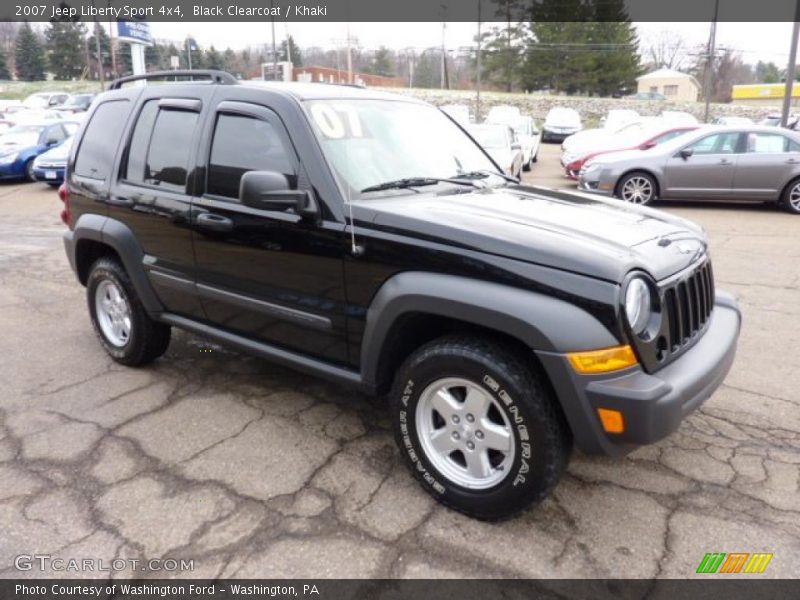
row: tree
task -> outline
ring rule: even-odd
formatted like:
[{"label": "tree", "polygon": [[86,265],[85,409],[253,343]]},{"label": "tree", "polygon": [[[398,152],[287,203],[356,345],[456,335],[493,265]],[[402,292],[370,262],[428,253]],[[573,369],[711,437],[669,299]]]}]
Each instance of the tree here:
[{"label": "tree", "polygon": [[509,92],[518,87],[522,74],[520,66],[524,61],[529,35],[527,25],[523,23],[515,23],[507,22],[506,27],[496,27],[482,35],[482,77],[483,81],[500,85]]},{"label": "tree", "polygon": [[206,52],[204,57],[205,61],[205,67],[211,69],[220,70],[224,68],[224,60],[222,54],[212,45]]},{"label": "tree", "polygon": [[[753,83],[756,77],[753,68],[743,62],[740,55],[735,51],[729,48],[725,48],[715,54],[714,58],[711,62],[711,82],[709,98],[713,102],[730,102],[732,98],[732,85]],[[698,49],[699,60],[692,70],[692,72],[700,82],[705,81],[705,74],[707,66],[707,62],[704,47]]]},{"label": "tree", "polygon": [[45,79],[44,67],[45,65],[45,57],[43,48],[36,34],[33,30],[28,22],[24,22],[18,33],[15,45],[15,67],[17,76],[20,80],[29,81],[37,81]]},{"label": "tree", "polygon": [[6,63],[9,71],[14,72],[14,65],[15,43],[18,31],[21,26],[20,22],[6,21],[0,21],[0,48],[4,51],[6,58]]},{"label": "tree", "polygon": [[57,80],[70,80],[81,76],[85,63],[85,42],[86,28],[82,22],[60,21],[53,21],[45,33],[47,56],[49,70]]},{"label": "tree", "polygon": [[680,70],[686,66],[687,58],[687,45],[685,40],[678,32],[670,30],[663,30],[658,34],[651,37],[648,41],[643,53],[643,57],[651,70],[666,68],[676,70]]},{"label": "tree", "polygon": [[288,38],[283,41],[280,46],[279,51],[280,60],[285,61],[290,61],[294,67],[301,67],[303,64],[303,60],[302,53],[299,47],[295,42],[292,36],[288,36]]},{"label": "tree", "polygon": [[396,73],[396,66],[394,53],[383,45],[375,51],[372,62],[370,71],[375,74],[386,77],[394,77]]},{"label": "tree", "polygon": [[6,59],[6,55],[4,50],[0,45],[0,80],[10,80],[11,78],[10,70],[9,70]]},{"label": "tree", "polygon": [[441,78],[440,73],[441,55],[430,52],[423,52],[417,59],[414,71],[413,83],[414,87],[421,88],[430,88],[439,87]]},{"label": "tree", "polygon": [[780,83],[785,77],[781,69],[772,62],[768,62],[758,61],[755,67],[755,77],[757,82],[764,83]]},{"label": "tree", "polygon": [[[101,69],[104,74],[110,74],[111,68],[111,41],[103,26],[96,22],[93,33],[87,40],[87,46],[90,58],[93,62],[92,70],[94,71],[94,75],[98,77]],[[100,48],[100,56],[98,56],[97,49],[98,40]]]}]

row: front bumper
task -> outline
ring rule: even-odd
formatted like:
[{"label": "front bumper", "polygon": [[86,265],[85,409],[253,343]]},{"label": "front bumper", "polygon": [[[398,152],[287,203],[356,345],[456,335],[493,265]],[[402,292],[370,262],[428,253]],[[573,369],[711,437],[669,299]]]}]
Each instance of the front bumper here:
[{"label": "front bumper", "polygon": [[[583,452],[590,454],[623,455],[639,446],[655,442],[674,432],[684,418],[708,399],[724,380],[733,362],[741,324],[741,314],[734,298],[723,292],[717,292],[715,306],[710,322],[702,338],[678,359],[653,373],[647,373],[639,366],[615,373],[588,376],[576,373],[564,354],[541,352],[537,354],[549,376],[571,428],[577,445]],[[605,433],[597,415],[598,407],[621,411],[625,422],[625,432],[618,434]]]},{"label": "front bumper", "polygon": [[34,166],[33,173],[37,181],[39,181],[54,185],[62,183],[64,181],[65,167],[42,167]]},{"label": "front bumper", "polygon": [[578,190],[583,191],[597,193],[609,196],[613,195],[613,182],[605,180],[593,173],[594,176],[588,176],[579,172],[576,178],[578,182]]}]

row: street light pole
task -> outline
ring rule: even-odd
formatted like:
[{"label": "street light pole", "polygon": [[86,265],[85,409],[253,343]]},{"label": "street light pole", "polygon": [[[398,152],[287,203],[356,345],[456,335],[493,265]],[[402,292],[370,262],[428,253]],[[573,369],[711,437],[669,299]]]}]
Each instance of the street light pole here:
[{"label": "street light pole", "polygon": [[475,118],[478,123],[480,119],[481,90],[482,52],[481,25],[481,0],[478,0],[477,27],[477,48],[476,67],[477,71],[476,76],[476,105]]},{"label": "street light pole", "polygon": [[796,66],[796,58],[798,42],[798,37],[800,34],[800,0],[797,0],[796,4],[791,43],[789,61],[787,66],[785,88],[782,108],[781,127],[787,127],[792,97]]}]

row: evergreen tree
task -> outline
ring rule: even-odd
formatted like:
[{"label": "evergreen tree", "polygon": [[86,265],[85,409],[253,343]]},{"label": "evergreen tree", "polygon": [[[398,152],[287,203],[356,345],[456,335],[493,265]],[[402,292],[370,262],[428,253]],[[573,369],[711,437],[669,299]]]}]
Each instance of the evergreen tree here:
[{"label": "evergreen tree", "polygon": [[757,81],[763,83],[779,83],[785,78],[780,68],[772,62],[768,62],[758,61],[755,67],[755,76]]},{"label": "evergreen tree", "polygon": [[371,66],[371,72],[377,75],[388,77],[394,77],[396,73],[396,69],[395,58],[393,52],[384,46],[380,46],[375,52]]},{"label": "evergreen tree", "polygon": [[0,46],[0,80],[11,80],[11,75],[7,64],[5,51]]},{"label": "evergreen tree", "polygon": [[[102,69],[104,74],[110,73],[112,65],[111,58],[111,41],[104,27],[96,23],[93,29],[92,35],[87,39],[87,46],[91,59],[95,61],[93,70]],[[97,49],[97,44],[98,40],[100,47],[100,55],[98,58]],[[99,77],[98,73],[94,74]]]},{"label": "evergreen tree", "polygon": [[222,54],[216,50],[212,44],[205,54],[205,62],[206,68],[220,70],[224,68],[224,60]]},{"label": "evergreen tree", "polygon": [[279,50],[279,60],[284,61],[289,61],[287,50],[291,56],[291,61],[294,67],[301,67],[303,64],[302,53],[299,47],[295,42],[292,36],[288,36],[288,38],[281,43]]},{"label": "evergreen tree", "polygon": [[233,74],[239,73],[240,69],[239,59],[234,51],[229,47],[224,51],[223,56],[224,70]]},{"label": "evergreen tree", "polygon": [[26,81],[37,81],[45,79],[44,67],[45,65],[45,59],[44,50],[36,34],[27,21],[20,28],[15,45],[15,66],[18,79]]},{"label": "evergreen tree", "polygon": [[81,22],[63,21],[53,21],[45,32],[46,47],[49,70],[56,80],[70,80],[81,76],[85,63],[85,54],[84,41],[86,33],[85,25]]}]

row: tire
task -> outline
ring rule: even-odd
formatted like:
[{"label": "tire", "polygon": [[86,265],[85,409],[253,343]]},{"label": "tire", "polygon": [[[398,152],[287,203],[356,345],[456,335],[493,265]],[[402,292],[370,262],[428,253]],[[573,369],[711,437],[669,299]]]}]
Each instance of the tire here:
[{"label": "tire", "polygon": [[26,181],[35,182],[36,178],[33,172],[33,158],[26,160],[25,167],[25,174],[24,178]]},{"label": "tire", "polygon": [[786,186],[780,201],[782,207],[787,211],[793,214],[800,215],[800,179],[796,179]]},{"label": "tire", "polygon": [[88,307],[93,327],[105,350],[115,361],[128,366],[139,366],[147,364],[164,354],[170,342],[171,330],[169,326],[152,320],[147,314],[125,269],[118,261],[112,258],[105,257],[97,260],[91,267],[86,286]]},{"label": "tire", "polygon": [[657,183],[651,175],[643,172],[633,172],[624,176],[620,181],[617,187],[617,197],[626,202],[634,204],[647,205],[657,198]]},{"label": "tire", "polygon": [[538,147],[537,150],[533,157],[532,158],[532,162],[534,163],[538,162]]},{"label": "tire", "polygon": [[[565,420],[540,375],[526,365],[508,347],[489,339],[461,334],[445,336],[424,345],[407,358],[397,374],[390,396],[390,404],[396,439],[406,464],[425,490],[441,503],[472,517],[484,520],[497,520],[510,517],[546,497],[557,483],[567,466],[572,446],[572,437]],[[442,448],[437,453],[434,443]],[[450,393],[439,394],[440,389]]]},{"label": "tire", "polygon": [[532,163],[534,159],[532,157],[523,165],[522,170],[528,173],[531,169]]}]

